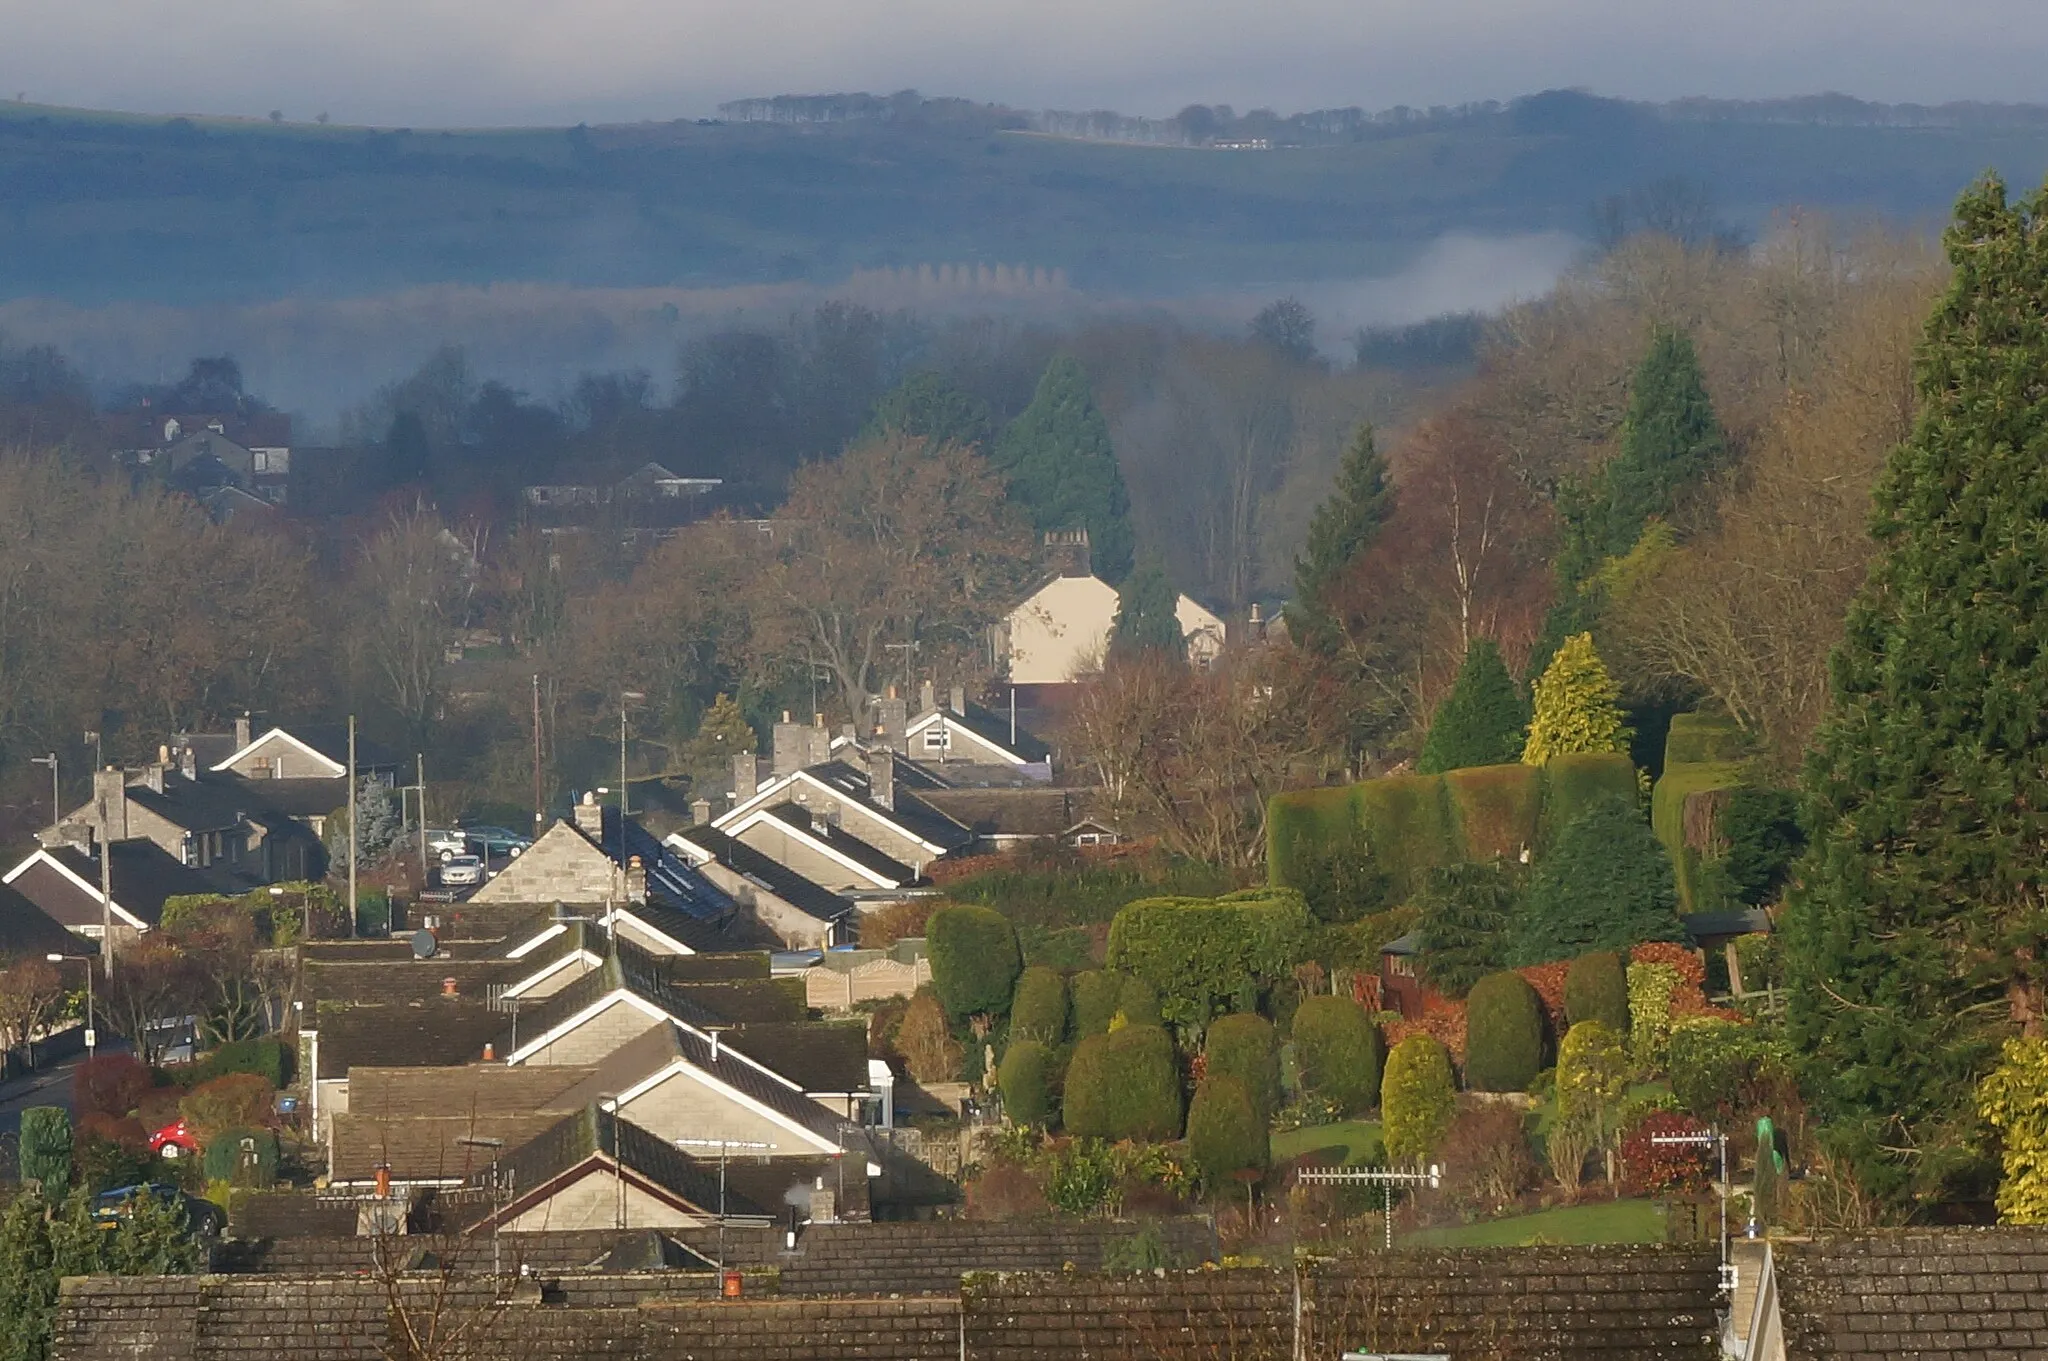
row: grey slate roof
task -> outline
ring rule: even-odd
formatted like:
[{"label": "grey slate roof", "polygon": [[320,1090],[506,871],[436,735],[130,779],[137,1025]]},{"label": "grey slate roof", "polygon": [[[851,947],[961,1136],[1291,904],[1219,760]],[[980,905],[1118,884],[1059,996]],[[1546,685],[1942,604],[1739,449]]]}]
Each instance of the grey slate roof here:
[{"label": "grey slate roof", "polygon": [[914,869],[841,828],[835,828],[802,805],[789,801],[764,810],[766,815],[790,828],[828,844],[838,853],[880,877],[903,884],[915,882],[918,873]]},{"label": "grey slate roof", "polygon": [[[720,1208],[720,1188],[716,1159],[706,1164],[665,1141],[593,1104],[560,1120],[541,1135],[471,1178],[473,1185],[488,1186],[494,1173],[510,1183],[516,1197],[508,1212],[517,1213],[523,1201],[589,1165],[608,1167],[616,1162],[701,1212],[714,1215]],[[772,1213],[732,1187],[729,1177],[724,1200],[727,1214],[766,1215]]]},{"label": "grey slate roof", "polygon": [[700,849],[713,860],[740,873],[816,920],[827,922],[839,920],[851,911],[851,904],[845,899],[709,824],[682,829],[677,835]]},{"label": "grey slate roof", "polygon": [[2002,1228],[1912,1230],[1824,1236],[1808,1242],[1776,1242],[1772,1245],[1786,1353],[1810,1361],[1892,1361],[1899,1357],[1944,1361],[1995,1361],[2048,1355],[2048,1312],[2040,1303],[2048,1285],[2048,1229]]},{"label": "grey slate roof", "polygon": [[961,849],[973,841],[970,831],[926,805],[914,794],[898,790],[891,807],[885,808],[872,800],[869,775],[846,762],[835,760],[805,768],[806,773],[830,786],[841,796],[859,802],[877,817],[892,822],[909,833],[949,851]]}]

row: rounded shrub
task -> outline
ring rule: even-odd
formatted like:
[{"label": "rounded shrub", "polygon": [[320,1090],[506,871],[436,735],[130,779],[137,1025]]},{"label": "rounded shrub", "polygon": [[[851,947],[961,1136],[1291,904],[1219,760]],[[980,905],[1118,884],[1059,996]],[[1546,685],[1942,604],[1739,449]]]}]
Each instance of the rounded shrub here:
[{"label": "rounded shrub", "polygon": [[1271,1161],[1268,1128],[1245,1084],[1231,1076],[1210,1076],[1197,1086],[1189,1111],[1187,1134],[1192,1162],[1210,1190],[1220,1189],[1240,1170],[1264,1171]]},{"label": "rounded shrub", "polygon": [[1543,1014],[1541,1000],[1533,987],[1517,972],[1498,972],[1481,979],[1471,990],[1467,1004],[1466,1082],[1471,1089],[1488,1092],[1517,1092],[1525,1090],[1543,1068]]},{"label": "rounded shrub", "polygon": [[1066,1032],[1068,1004],[1065,980],[1057,970],[1041,965],[1025,968],[1018,980],[1010,1011],[1010,1033],[1013,1038],[1035,1040],[1047,1045],[1059,1045]]},{"label": "rounded shrub", "polygon": [[263,1125],[271,1119],[276,1094],[267,1080],[257,1074],[237,1073],[210,1079],[193,1088],[180,1102],[180,1112],[203,1141],[217,1132],[238,1127]]},{"label": "rounded shrub", "polygon": [[948,906],[933,913],[926,927],[934,990],[949,1014],[957,1018],[980,1014],[1001,1014],[1008,1008],[1022,965],[1017,937],[1012,922],[991,908],[973,905]]},{"label": "rounded shrub", "polygon": [[1107,1032],[1120,1007],[1120,994],[1123,984],[1123,976],[1113,971],[1089,970],[1075,974],[1070,981],[1071,1019],[1073,1034],[1077,1040]]},{"label": "rounded shrub", "polygon": [[154,1076],[148,1067],[131,1054],[108,1054],[88,1059],[74,1071],[72,1083],[74,1112],[81,1121],[88,1116],[97,1114],[118,1118],[128,1116],[154,1087]]},{"label": "rounded shrub", "polygon": [[1304,998],[1293,1017],[1292,1030],[1296,1064],[1305,1093],[1335,1103],[1346,1115],[1362,1113],[1372,1108],[1379,1099],[1383,1046],[1378,1029],[1359,1004],[1344,996],[1320,995]]},{"label": "rounded shrub", "polygon": [[1168,1140],[1180,1136],[1181,1087],[1171,1039],[1161,1026],[1129,1024],[1107,1034],[1086,1038],[1076,1047],[1066,1074],[1062,1122],[1070,1135],[1108,1139]]},{"label": "rounded shrub", "polygon": [[1456,1114],[1456,1095],[1450,1059],[1442,1043],[1427,1035],[1415,1034],[1398,1043],[1387,1058],[1381,1093],[1383,1141],[1389,1158],[1400,1160],[1427,1159],[1439,1146]]},{"label": "rounded shrub", "polygon": [[1574,959],[1566,972],[1565,1005],[1568,1027],[1584,1021],[1600,1021],[1621,1036],[1628,1034],[1628,988],[1624,963],[1615,952],[1597,950]]},{"label": "rounded shrub", "polygon": [[1054,1069],[1054,1056],[1047,1044],[1031,1039],[1013,1039],[1008,1046],[998,1069],[998,1083],[1008,1118],[1019,1126],[1045,1127],[1051,1123],[1054,1113],[1051,1085]]},{"label": "rounded shrub", "polygon": [[1117,1012],[1128,1026],[1157,1026],[1162,1024],[1159,995],[1156,989],[1148,980],[1132,975],[1124,975],[1118,997]]},{"label": "rounded shrub", "polygon": [[1217,1019],[1207,1029],[1204,1048],[1207,1078],[1228,1077],[1242,1082],[1262,1120],[1270,1120],[1280,1103],[1280,1054],[1273,1023],[1254,1013],[1237,1013]]},{"label": "rounded shrub", "polygon": [[278,1162],[278,1143],[274,1133],[266,1128],[236,1127],[221,1131],[205,1144],[202,1157],[203,1172],[208,1181],[226,1181],[240,1187],[267,1187],[275,1181]]}]

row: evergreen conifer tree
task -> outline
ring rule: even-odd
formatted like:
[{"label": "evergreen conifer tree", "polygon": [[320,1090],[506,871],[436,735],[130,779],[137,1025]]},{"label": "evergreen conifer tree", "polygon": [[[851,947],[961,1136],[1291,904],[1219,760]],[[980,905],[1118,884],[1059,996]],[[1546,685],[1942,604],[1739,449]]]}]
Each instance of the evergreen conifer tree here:
[{"label": "evergreen conifer tree", "polygon": [[1530,717],[1522,695],[1493,641],[1482,637],[1471,642],[1453,688],[1434,715],[1416,767],[1420,773],[1430,774],[1476,766],[1513,763],[1521,758]]},{"label": "evergreen conifer tree", "polygon": [[1290,635],[1301,645],[1329,654],[1339,645],[1338,627],[1328,599],[1347,566],[1371,544],[1392,512],[1394,493],[1388,481],[1385,461],[1377,449],[1371,425],[1361,425],[1341,462],[1333,490],[1311,518],[1305,552],[1295,563],[1295,597],[1285,608]]},{"label": "evergreen conifer tree", "polygon": [[1110,653],[1116,657],[1127,657],[1149,652],[1184,663],[1186,656],[1186,640],[1177,618],[1178,595],[1158,560],[1149,558],[1131,573],[1119,593],[1119,604],[1110,639]]},{"label": "evergreen conifer tree", "polygon": [[1595,950],[1625,950],[1636,943],[1681,939],[1674,874],[1667,852],[1642,817],[1626,801],[1612,796],[1594,801],[1565,827],[1554,845],[1536,867],[1515,933],[1509,961],[1517,967],[1571,959]]},{"label": "evergreen conifer tree", "polygon": [[912,373],[878,400],[861,439],[880,438],[892,433],[924,438],[934,445],[950,442],[988,449],[993,441],[993,417],[986,402],[950,382],[940,374],[928,370]]},{"label": "evergreen conifer tree", "polygon": [[1509,932],[1517,916],[1519,890],[1511,871],[1497,863],[1470,862],[1445,866],[1432,870],[1418,898],[1419,913],[1416,925],[1422,948],[1421,965],[1426,981],[1452,998],[1463,997],[1478,980],[1503,966]]},{"label": "evergreen conifer tree", "polygon": [[1594,628],[1603,602],[1603,589],[1591,579],[1606,560],[1629,553],[1652,520],[1670,517],[1685,492],[1700,483],[1721,463],[1726,446],[1691,339],[1683,333],[1660,329],[1632,376],[1629,407],[1622,425],[1619,451],[1590,486],[1567,488],[1558,501],[1565,530],[1556,565],[1559,592],[1531,658],[1531,669],[1544,668],[1567,637]]},{"label": "evergreen conifer tree", "polygon": [[994,461],[1009,480],[1011,492],[1028,510],[1038,531],[1085,527],[1089,534],[1094,574],[1115,585],[1131,571],[1135,541],[1129,522],[1129,498],[1111,442],[1107,423],[1094,401],[1088,380],[1077,359],[1059,354],[1048,364],[1031,402],[995,442]]},{"label": "evergreen conifer tree", "polygon": [[1533,712],[1521,758],[1525,764],[1539,765],[1564,754],[1627,751],[1630,735],[1618,702],[1619,688],[1595,650],[1590,633],[1582,633],[1565,640],[1534,687]]},{"label": "evergreen conifer tree", "polygon": [[1868,1190],[1889,1198],[1927,1197],[1992,1170],[1970,1111],[1973,1083],[1995,1064],[2003,1036],[2042,1026],[2048,950],[2041,849],[2048,837],[2048,458],[2048,189],[2012,204],[1994,177],[1966,192],[1945,241],[1954,274],[1929,323],[1915,366],[1920,406],[1913,435],[1893,452],[1874,492],[1873,532],[1882,550],[1853,605],[1831,665],[1832,702],[1804,774],[1812,839],[1786,897],[1789,1024],[1813,1108]]}]

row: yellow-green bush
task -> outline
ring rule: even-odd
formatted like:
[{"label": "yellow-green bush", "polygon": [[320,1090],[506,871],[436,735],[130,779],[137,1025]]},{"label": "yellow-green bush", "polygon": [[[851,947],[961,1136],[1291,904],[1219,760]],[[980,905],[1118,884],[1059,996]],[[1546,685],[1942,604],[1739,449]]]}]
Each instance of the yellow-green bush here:
[{"label": "yellow-green bush", "polygon": [[1673,1025],[1671,1003],[1683,980],[1675,966],[1662,963],[1634,963],[1627,968],[1630,1025],[1628,1035],[1631,1054],[1636,1063],[1645,1070],[1658,1071],[1664,1068]]},{"label": "yellow-green bush", "polygon": [[1416,1033],[1395,1046],[1386,1061],[1381,1094],[1383,1140],[1387,1154],[1391,1159],[1424,1160],[1436,1151],[1456,1115],[1456,1090],[1449,1056],[1443,1045],[1431,1036]]},{"label": "yellow-green bush", "polygon": [[2038,1038],[2015,1038],[2005,1042],[2000,1064],[1978,1084],[1977,1101],[1980,1116],[2000,1133],[2002,1175],[1995,1202],[2002,1223],[2032,1225],[2048,1223],[2048,1042]]}]

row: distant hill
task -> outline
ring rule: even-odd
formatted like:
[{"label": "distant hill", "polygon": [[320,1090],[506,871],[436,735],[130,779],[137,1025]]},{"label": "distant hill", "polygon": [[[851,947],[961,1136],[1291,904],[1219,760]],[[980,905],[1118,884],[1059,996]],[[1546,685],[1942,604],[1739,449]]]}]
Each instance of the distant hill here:
[{"label": "distant hill", "polygon": [[1143,295],[1391,273],[1444,233],[1592,232],[1596,205],[1666,205],[1750,232],[1787,206],[1866,212],[1932,223],[1969,179],[1993,166],[2022,183],[2048,173],[2048,108],[1962,105],[1934,108],[1868,105],[1836,95],[1754,104],[1694,100],[1659,107],[1552,91],[1511,102],[1442,110],[1330,111],[1293,115],[1193,109],[1173,120],[1031,112],[915,96],[830,95],[740,101],[723,120],[564,129],[437,131],[126,116],[0,103],[0,297],[201,304],[306,294],[348,297],[425,284],[521,281],[607,287],[701,287],[845,279],[860,271],[1009,266],[1017,280],[1063,279],[1082,289]]}]

